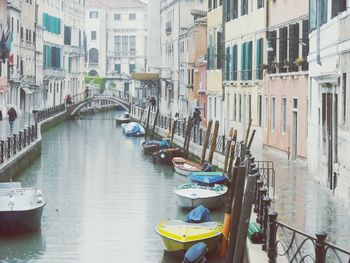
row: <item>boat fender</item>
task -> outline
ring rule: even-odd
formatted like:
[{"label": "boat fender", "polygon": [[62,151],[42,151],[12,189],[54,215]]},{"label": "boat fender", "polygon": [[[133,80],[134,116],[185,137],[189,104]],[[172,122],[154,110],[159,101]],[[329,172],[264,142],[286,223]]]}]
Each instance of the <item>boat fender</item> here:
[{"label": "boat fender", "polygon": [[37,203],[42,203],[43,201],[43,199],[40,195],[37,200]]},{"label": "boat fender", "polygon": [[161,152],[163,153],[160,153],[160,158],[163,159],[166,157],[165,153]]},{"label": "boat fender", "polygon": [[208,249],[206,244],[203,242],[199,242],[191,247],[186,253],[184,258],[183,263],[202,263],[206,262],[206,260],[204,256],[206,253]]},{"label": "boat fender", "polygon": [[41,197],[42,195],[42,191],[40,190],[36,190],[36,193],[38,197]]}]

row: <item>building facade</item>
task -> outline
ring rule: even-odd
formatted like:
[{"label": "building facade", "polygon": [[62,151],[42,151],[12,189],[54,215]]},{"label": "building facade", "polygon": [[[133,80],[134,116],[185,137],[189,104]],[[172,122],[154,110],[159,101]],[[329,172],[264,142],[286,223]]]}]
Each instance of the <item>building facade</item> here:
[{"label": "building facade", "polygon": [[222,134],[224,128],[222,124],[223,122],[223,92],[222,79],[223,49],[222,41],[223,35],[223,28],[222,24],[223,20],[223,7],[221,3],[223,1],[212,0],[208,0],[207,27],[207,79],[206,84],[207,100],[207,121],[211,120],[216,121],[217,119],[220,123],[220,129]]},{"label": "building facade", "polygon": [[145,72],[147,61],[148,29],[148,9],[146,4],[138,0],[101,1],[95,0],[87,0],[86,19],[86,27],[88,56],[87,67],[89,76],[99,76],[114,80],[110,82],[119,89],[127,93],[129,92],[129,85],[131,82],[131,74],[134,72]]},{"label": "building facade", "polygon": [[349,137],[350,133],[349,110],[349,93],[347,90],[350,80],[350,8],[350,1],[343,0],[323,1],[310,0],[310,9],[309,13],[310,25],[310,52],[308,57],[309,65],[309,88],[308,135],[308,159],[311,170],[317,180],[329,188],[345,207],[350,208],[349,198],[350,194],[350,162],[348,157],[350,142]]},{"label": "building facade", "polygon": [[160,111],[164,114],[168,114],[173,117],[177,111],[181,118],[186,117],[190,114],[187,110],[186,91],[187,88],[184,83],[180,85],[180,72],[183,72],[183,78],[184,80],[187,73],[188,65],[187,61],[181,61],[181,59],[186,59],[187,52],[183,51],[180,55],[180,42],[187,47],[188,29],[193,22],[196,15],[206,10],[207,1],[201,0],[193,0],[189,1],[179,0],[174,1],[170,0],[161,0],[160,11],[161,20],[160,21],[161,28],[160,29],[161,55],[162,59],[160,68],[161,76]]},{"label": "building facade", "polygon": [[[307,158],[307,113],[308,79],[308,69],[307,56],[309,51],[308,28],[308,1],[300,0],[291,0],[287,1],[268,1],[268,41],[266,47],[268,60],[264,71],[264,91],[263,98],[259,97],[259,102],[265,105],[264,143],[264,145],[272,147],[285,152],[294,160],[298,157]],[[284,10],[290,10],[285,13]]]},{"label": "building facade", "polygon": [[241,140],[245,138],[248,123],[252,120],[252,129],[256,130],[255,139],[252,146],[261,147],[263,135],[263,90],[262,86],[263,80],[263,75],[262,66],[266,60],[266,52],[263,51],[266,44],[266,1],[231,0],[225,3],[224,17],[225,21],[225,69],[224,73],[225,99],[223,108],[225,109],[224,120],[225,133],[227,134],[229,128],[234,126],[238,131],[238,136]]}]

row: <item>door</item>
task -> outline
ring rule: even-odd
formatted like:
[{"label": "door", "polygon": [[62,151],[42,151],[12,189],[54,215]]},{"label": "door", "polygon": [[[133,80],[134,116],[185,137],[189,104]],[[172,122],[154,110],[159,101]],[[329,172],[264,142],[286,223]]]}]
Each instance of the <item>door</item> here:
[{"label": "door", "polygon": [[297,133],[298,129],[297,116],[297,111],[293,111],[292,114],[292,160],[296,160],[297,156]]}]

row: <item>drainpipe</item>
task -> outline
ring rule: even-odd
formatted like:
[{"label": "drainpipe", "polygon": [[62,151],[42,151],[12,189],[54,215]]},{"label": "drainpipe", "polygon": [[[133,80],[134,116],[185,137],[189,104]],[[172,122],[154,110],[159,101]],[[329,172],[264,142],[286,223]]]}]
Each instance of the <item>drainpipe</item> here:
[{"label": "drainpipe", "polygon": [[317,36],[317,54],[317,64],[320,65],[321,65],[320,52],[320,20],[320,14],[321,10],[319,0],[316,0],[316,16],[317,32],[316,30]]}]

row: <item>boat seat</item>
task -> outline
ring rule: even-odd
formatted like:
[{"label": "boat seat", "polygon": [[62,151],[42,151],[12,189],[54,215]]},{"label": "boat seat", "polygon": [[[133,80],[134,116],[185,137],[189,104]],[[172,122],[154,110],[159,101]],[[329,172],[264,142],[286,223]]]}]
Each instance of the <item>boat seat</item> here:
[{"label": "boat seat", "polygon": [[207,251],[207,247],[205,243],[203,242],[201,242],[194,245],[186,252],[183,263],[202,263],[206,262],[206,260],[204,256]]}]

